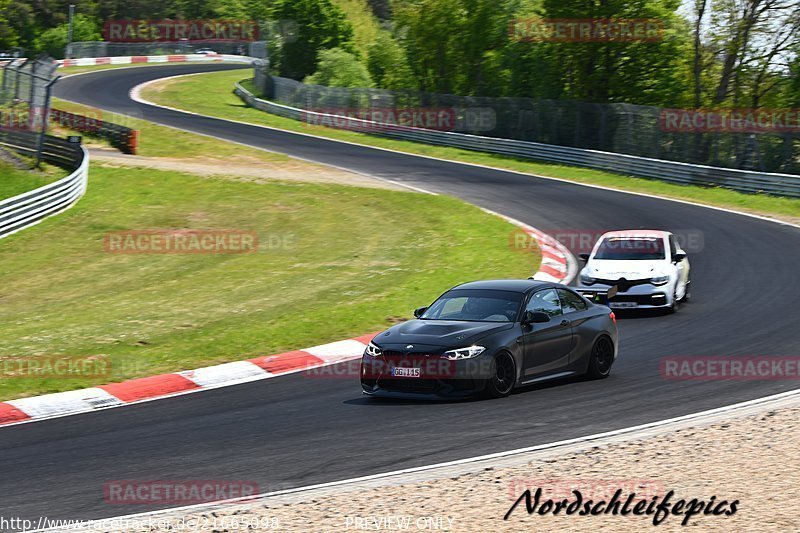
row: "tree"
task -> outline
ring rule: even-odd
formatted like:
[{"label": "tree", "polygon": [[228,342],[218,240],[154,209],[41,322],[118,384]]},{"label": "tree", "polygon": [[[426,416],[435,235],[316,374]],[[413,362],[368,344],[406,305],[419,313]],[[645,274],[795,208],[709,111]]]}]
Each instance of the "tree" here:
[{"label": "tree", "polygon": [[409,66],[405,52],[398,42],[386,31],[381,31],[375,41],[368,46],[367,68],[372,79],[377,87],[394,90],[407,89],[417,89],[418,85]]},{"label": "tree", "polygon": [[[68,23],[64,23],[44,31],[36,41],[36,49],[41,52],[45,52],[52,57],[57,58],[63,57],[65,48],[68,42]],[[95,20],[87,15],[82,14],[78,14],[73,17],[73,34],[72,39],[74,42],[81,41],[89,41],[100,40],[101,36]]]},{"label": "tree", "polygon": [[312,75],[305,78],[304,82],[308,84],[314,84],[332,87],[372,87],[372,82],[368,70],[354,55],[340,48],[335,48],[321,51],[319,55],[318,70]]},{"label": "tree", "polygon": [[354,52],[352,45],[353,30],[343,11],[329,0],[280,0],[273,13],[275,20],[290,20],[296,22],[297,36],[290,42],[284,42],[276,52],[278,57],[272,59],[277,65],[279,75],[299,80],[316,71],[319,51],[338,47],[349,52]]}]

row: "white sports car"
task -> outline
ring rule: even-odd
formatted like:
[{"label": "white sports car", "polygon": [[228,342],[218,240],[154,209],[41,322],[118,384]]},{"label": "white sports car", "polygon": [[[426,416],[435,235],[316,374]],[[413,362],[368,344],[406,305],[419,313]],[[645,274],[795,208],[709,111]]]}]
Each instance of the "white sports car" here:
[{"label": "white sports car", "polygon": [[675,313],[682,301],[688,301],[690,294],[690,266],[686,254],[676,242],[672,233],[658,230],[624,230],[604,233],[594,246],[590,254],[579,254],[586,263],[580,274],[580,283],[576,290],[592,301],[603,303],[614,309],[629,308],[663,308]]}]

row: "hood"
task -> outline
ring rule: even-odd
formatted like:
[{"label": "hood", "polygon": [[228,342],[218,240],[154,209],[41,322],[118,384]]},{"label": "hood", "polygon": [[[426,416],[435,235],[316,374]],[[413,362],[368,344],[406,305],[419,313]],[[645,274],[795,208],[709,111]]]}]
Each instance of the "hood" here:
[{"label": "hood", "polygon": [[616,280],[622,278],[632,280],[648,278],[658,275],[663,275],[666,271],[666,260],[592,260],[586,268],[585,273],[592,277],[603,279]]},{"label": "hood", "polygon": [[383,347],[389,344],[415,344],[453,348],[468,346],[477,339],[493,333],[513,327],[514,322],[502,322],[498,323],[458,321],[428,320],[411,320],[395,326],[377,336],[374,341]]}]

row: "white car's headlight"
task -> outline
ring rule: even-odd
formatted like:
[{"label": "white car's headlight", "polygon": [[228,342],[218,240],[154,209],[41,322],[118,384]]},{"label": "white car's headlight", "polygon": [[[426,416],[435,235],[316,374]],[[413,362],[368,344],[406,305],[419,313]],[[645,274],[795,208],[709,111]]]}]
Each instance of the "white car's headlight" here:
[{"label": "white car's headlight", "polygon": [[369,356],[374,357],[378,357],[382,355],[382,350],[371,342],[367,345],[367,347],[364,353]]},{"label": "white car's headlight", "polygon": [[580,282],[586,285],[591,285],[595,283],[597,279],[593,277],[588,275],[583,272],[580,275]]},{"label": "white car's headlight", "polygon": [[659,275],[651,278],[650,282],[654,285],[662,285],[666,284],[669,280],[669,275]]},{"label": "white car's headlight", "polygon": [[445,352],[443,356],[450,360],[457,360],[473,358],[479,355],[485,351],[485,348],[481,346],[476,346],[474,345],[469,347],[451,350]]}]

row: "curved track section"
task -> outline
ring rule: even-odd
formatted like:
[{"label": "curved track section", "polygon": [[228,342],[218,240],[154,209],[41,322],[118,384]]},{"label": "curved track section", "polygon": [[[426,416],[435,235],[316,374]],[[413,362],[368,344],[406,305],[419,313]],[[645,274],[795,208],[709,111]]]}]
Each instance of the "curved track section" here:
[{"label": "curved track section", "polygon": [[794,388],[792,381],[667,381],[659,375],[659,358],[674,355],[796,355],[798,338],[796,302],[786,290],[795,285],[800,255],[800,230],[744,216],[685,204],[587,187],[501,171],[434,160],[196,116],[134,103],[127,97],[131,87],[154,78],[236,67],[190,65],[145,67],[85,74],[60,81],[57,96],[226,139],[363,172],[458,197],[541,228],[611,229],[648,227],[703,231],[705,250],[692,256],[695,300],[675,315],[620,320],[621,351],[611,378],[602,382],[574,381],[540,386],[498,401],[447,403],[379,402],[363,398],[355,381],[310,379],[294,375],[118,409],[0,429],[3,472],[0,481],[5,516],[97,518],[148,510],[145,506],[106,505],[103,500],[103,483],[117,479],[244,479],[257,481],[264,492],[457,459],[581,436],[663,419],[743,401]]}]

